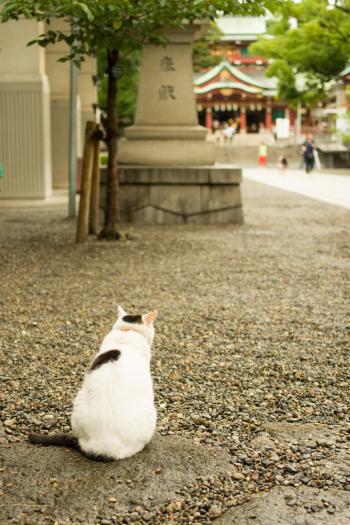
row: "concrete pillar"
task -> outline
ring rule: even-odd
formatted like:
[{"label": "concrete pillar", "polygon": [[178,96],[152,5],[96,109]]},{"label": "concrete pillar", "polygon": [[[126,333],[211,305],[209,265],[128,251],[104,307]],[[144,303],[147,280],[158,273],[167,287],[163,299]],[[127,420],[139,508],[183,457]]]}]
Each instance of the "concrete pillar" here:
[{"label": "concrete pillar", "polygon": [[206,109],[206,116],[205,125],[207,129],[212,130],[212,124],[213,126],[212,119],[212,109],[208,107]]},{"label": "concrete pillar", "polygon": [[0,161],[4,166],[4,177],[0,179],[0,198],[44,198],[50,195],[52,187],[51,176],[49,85],[45,70],[45,57],[43,48],[36,45],[26,47],[27,42],[36,38],[43,30],[42,24],[35,21],[21,20],[8,22],[0,25]]},{"label": "concrete pillar", "polygon": [[268,132],[272,132],[272,114],[271,103],[268,102],[266,109],[266,119],[265,126]]},{"label": "concrete pillar", "polygon": [[[68,61],[63,63],[57,60],[68,52],[68,46],[62,42],[46,47],[46,68],[50,83],[51,92],[50,97],[51,121],[52,161],[53,183],[53,187],[57,189],[64,188],[68,188],[69,145],[69,103],[70,81],[70,65]],[[77,99],[77,124],[78,146],[78,157],[81,152],[81,144],[80,103]],[[58,20],[52,20],[46,29],[58,30],[65,30],[68,26],[64,21]]]},{"label": "concrete pillar", "polygon": [[240,133],[246,133],[247,129],[246,110],[246,108],[245,107],[241,107],[240,112]]},{"label": "concrete pillar", "polygon": [[[53,185],[56,188],[68,188],[68,181],[69,147],[68,140],[69,118],[70,74],[70,65],[69,61],[62,63],[57,60],[68,52],[68,46],[62,41],[46,48],[47,73],[49,78],[51,90],[51,113],[52,127],[51,131],[52,141]],[[92,78],[96,73],[96,60],[87,56],[78,72],[77,120],[77,152],[78,158],[82,156],[82,139],[84,135],[85,123],[89,120],[94,120],[93,104],[97,102],[97,90]],[[70,31],[67,23],[59,19],[51,21],[47,29]]]},{"label": "concrete pillar", "polygon": [[85,61],[82,63],[78,73],[78,93],[81,105],[81,125],[82,133],[84,136],[85,125],[88,120],[95,120],[94,104],[96,107],[97,101],[97,88],[94,80],[97,74],[97,66],[96,59],[91,57],[86,57]]},{"label": "concrete pillar", "polygon": [[141,63],[141,71],[135,120],[135,124],[126,130],[126,140],[120,140],[118,154],[118,162],[125,164],[131,164],[152,165],[156,164],[171,165],[206,165],[214,163],[214,152],[213,145],[205,141],[207,131],[205,127],[198,125],[198,119],[193,88],[192,47],[195,31],[201,28],[199,24],[176,30],[170,30],[165,33],[169,43],[164,47],[148,45],[143,47]]},{"label": "concrete pillar", "polygon": [[289,107],[289,112],[290,126],[293,127],[294,127],[295,123],[295,113],[294,109],[290,108]]},{"label": "concrete pillar", "polygon": [[307,108],[306,115],[306,123],[307,127],[311,128],[313,123],[312,120],[312,116],[310,108]]}]

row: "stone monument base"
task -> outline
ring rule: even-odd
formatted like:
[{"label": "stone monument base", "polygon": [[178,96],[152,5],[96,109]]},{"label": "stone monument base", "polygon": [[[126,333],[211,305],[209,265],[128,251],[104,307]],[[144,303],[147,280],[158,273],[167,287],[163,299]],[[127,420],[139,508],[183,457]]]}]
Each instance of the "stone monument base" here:
[{"label": "stone monument base", "polygon": [[214,163],[214,149],[213,145],[204,141],[192,140],[185,141],[183,140],[173,140],[161,141],[163,140],[133,141],[120,141],[118,151],[118,160],[121,165],[163,166],[166,162],[176,165],[186,166],[190,164],[193,159],[201,159],[201,163],[206,166]]},{"label": "stone monument base", "polygon": [[[147,166],[127,165],[119,166],[121,219],[125,222],[144,224],[211,224],[220,223],[243,224],[243,214],[240,187],[242,169],[230,166]],[[101,174],[101,202],[104,206],[106,170],[104,167]]]}]

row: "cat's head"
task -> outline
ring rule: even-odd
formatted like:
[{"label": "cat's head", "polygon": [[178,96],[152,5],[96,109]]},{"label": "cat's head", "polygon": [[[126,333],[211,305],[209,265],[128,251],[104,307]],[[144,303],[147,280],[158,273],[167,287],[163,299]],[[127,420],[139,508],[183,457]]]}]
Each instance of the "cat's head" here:
[{"label": "cat's head", "polygon": [[143,335],[151,347],[153,340],[155,331],[154,330],[154,322],[157,316],[158,312],[154,311],[147,313],[143,315],[135,315],[127,314],[124,309],[120,306],[118,306],[118,318],[116,322],[113,327],[114,330],[133,330]]}]

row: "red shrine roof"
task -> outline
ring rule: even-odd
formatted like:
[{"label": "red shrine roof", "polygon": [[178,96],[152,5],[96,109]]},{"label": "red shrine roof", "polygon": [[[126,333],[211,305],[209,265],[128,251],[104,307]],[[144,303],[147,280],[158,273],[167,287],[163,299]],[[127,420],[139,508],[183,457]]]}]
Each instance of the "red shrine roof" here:
[{"label": "red shrine roof", "polygon": [[262,76],[250,75],[227,62],[228,61],[224,61],[219,64],[208,71],[202,74],[194,80],[195,87],[194,91],[196,95],[203,95],[215,91],[219,91],[224,95],[231,95],[233,90],[241,91],[250,94],[258,94],[269,97],[276,96],[275,80]]}]

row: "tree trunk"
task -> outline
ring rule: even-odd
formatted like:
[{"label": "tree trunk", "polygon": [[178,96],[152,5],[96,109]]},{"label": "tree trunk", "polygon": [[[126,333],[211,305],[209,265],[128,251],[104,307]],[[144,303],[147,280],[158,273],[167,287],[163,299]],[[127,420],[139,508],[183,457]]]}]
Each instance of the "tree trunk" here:
[{"label": "tree trunk", "polygon": [[104,218],[104,225],[99,237],[100,239],[115,240],[119,239],[121,236],[118,230],[120,218],[119,215],[119,204],[118,200],[119,184],[117,165],[117,113],[116,109],[117,95],[117,79],[116,70],[118,62],[118,50],[109,50],[107,53],[108,67],[107,65],[108,78],[107,114],[105,127],[106,135],[106,141],[108,153],[107,178],[106,185],[106,194]]},{"label": "tree trunk", "polygon": [[100,142],[101,138],[98,133],[101,133],[99,125],[97,123],[96,127],[96,131],[94,137],[94,142],[93,165],[91,186],[90,205],[89,228],[89,233],[97,235],[99,234],[100,226]]}]

